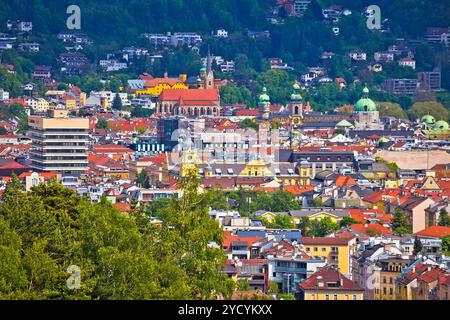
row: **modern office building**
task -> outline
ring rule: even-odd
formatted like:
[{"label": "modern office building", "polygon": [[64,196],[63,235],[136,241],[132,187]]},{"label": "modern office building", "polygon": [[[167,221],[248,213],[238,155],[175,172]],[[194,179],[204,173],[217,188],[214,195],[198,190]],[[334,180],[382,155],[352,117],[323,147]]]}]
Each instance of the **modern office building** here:
[{"label": "modern office building", "polygon": [[89,119],[69,117],[67,110],[50,110],[48,117],[32,116],[29,117],[29,123],[32,142],[32,148],[30,152],[31,166],[37,170],[58,172],[64,175],[79,176],[85,172],[88,168],[87,151],[89,123]]}]

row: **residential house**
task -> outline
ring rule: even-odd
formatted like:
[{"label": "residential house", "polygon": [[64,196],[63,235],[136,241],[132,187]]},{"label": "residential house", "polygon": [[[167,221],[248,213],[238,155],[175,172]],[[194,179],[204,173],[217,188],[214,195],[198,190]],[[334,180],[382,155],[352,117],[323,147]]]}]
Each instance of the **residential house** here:
[{"label": "residential house", "polygon": [[412,226],[412,232],[416,233],[423,230],[428,227],[428,222],[426,218],[427,216],[425,210],[435,203],[431,198],[426,197],[422,197],[412,196],[405,202],[399,206],[402,210],[403,209],[409,220]]},{"label": "residential house", "polygon": [[306,253],[316,257],[322,257],[326,258],[328,264],[336,267],[341,272],[351,279],[352,275],[352,267],[351,258],[356,247],[356,238],[351,234],[347,234],[337,237],[302,237],[301,242],[302,248]]},{"label": "residential house", "polygon": [[298,300],[363,300],[364,296],[364,289],[359,286],[354,282],[349,279],[332,266],[325,266],[317,271],[307,279],[300,283],[299,284],[299,292],[297,296]]}]

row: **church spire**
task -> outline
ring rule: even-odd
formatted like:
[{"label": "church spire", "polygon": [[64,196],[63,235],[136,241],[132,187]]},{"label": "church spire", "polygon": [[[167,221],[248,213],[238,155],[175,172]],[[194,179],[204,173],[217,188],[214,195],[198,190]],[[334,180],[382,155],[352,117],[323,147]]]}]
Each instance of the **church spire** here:
[{"label": "church spire", "polygon": [[212,72],[212,61],[210,51],[210,47],[208,46],[207,63],[206,70],[206,74],[210,74],[208,73]]},{"label": "church spire", "polygon": [[208,45],[208,50],[206,68],[205,83],[204,87],[207,89],[214,89],[214,75],[212,69],[212,57],[210,53],[210,49]]}]

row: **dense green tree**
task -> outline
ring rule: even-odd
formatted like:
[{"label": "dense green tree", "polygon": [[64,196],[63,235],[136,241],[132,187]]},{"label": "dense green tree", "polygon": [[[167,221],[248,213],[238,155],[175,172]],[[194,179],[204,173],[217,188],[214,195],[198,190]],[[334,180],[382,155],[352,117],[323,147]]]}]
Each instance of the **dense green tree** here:
[{"label": "dense green tree", "polygon": [[339,224],[341,228],[344,227],[350,226],[350,225],[358,223],[358,221],[357,221],[351,217],[343,217],[339,222]]},{"label": "dense green tree", "polygon": [[104,119],[99,119],[96,125],[96,128],[99,129],[106,129],[108,128],[108,124],[106,120]]},{"label": "dense green tree", "polygon": [[403,209],[399,208],[396,208],[393,215],[392,224],[392,228],[396,233],[403,234],[407,234],[411,232],[411,226],[409,221]]},{"label": "dense green tree", "polygon": [[408,111],[408,113],[411,119],[415,119],[419,118],[419,119],[425,115],[430,114],[438,120],[443,120],[448,121],[449,117],[449,112],[442,104],[432,101],[427,102],[418,102],[414,103]]},{"label": "dense green tree", "polygon": [[137,106],[133,108],[131,112],[131,117],[150,117],[154,112],[154,110],[152,109],[144,108],[141,106]]},{"label": "dense green tree", "polygon": [[423,248],[422,242],[417,238],[419,237],[415,237],[414,243],[413,254],[414,255],[416,255],[422,252]]},{"label": "dense green tree", "polygon": [[[197,193],[197,186],[183,185],[185,189],[183,197],[171,203],[167,212],[161,213],[163,228],[156,228],[141,209],[136,209],[129,215],[120,214],[104,197],[100,203],[92,204],[87,199],[78,197],[75,192],[55,182],[36,186],[29,193],[25,193],[24,188],[17,177],[13,176],[2,196],[0,211],[0,298],[5,299],[174,299],[213,298],[215,294],[228,297],[233,287],[232,283],[222,270],[225,257],[221,247],[221,230],[216,221],[209,218],[207,209],[209,198]],[[72,291],[69,281],[74,274],[70,270],[80,271],[79,289]]]},{"label": "dense green tree", "polygon": [[122,101],[118,94],[116,94],[112,102],[112,109],[117,110],[122,110],[123,106]]},{"label": "dense green tree", "polygon": [[314,236],[323,237],[327,236],[328,234],[337,230],[340,228],[339,224],[332,221],[330,217],[326,217],[320,220],[312,219],[311,223],[310,236]]},{"label": "dense green tree", "polygon": [[448,213],[445,209],[446,208],[442,208],[439,212],[439,218],[438,225],[441,226],[445,226],[450,227],[450,217]]},{"label": "dense green tree", "polygon": [[407,115],[403,109],[401,108],[400,104],[396,103],[384,102],[380,102],[379,105],[379,109],[380,117],[391,116],[389,117],[394,117],[400,119],[407,119]]},{"label": "dense green tree", "polygon": [[450,235],[448,235],[441,238],[442,242],[441,247],[442,251],[444,254],[449,255],[450,253]]},{"label": "dense green tree", "polygon": [[[191,170],[180,181],[183,191],[183,196],[174,202],[171,208],[162,213],[161,218],[164,222],[162,229],[162,238],[160,251],[161,255],[173,256],[172,264],[180,265],[187,277],[186,284],[190,289],[192,298],[208,299],[219,293],[229,297],[233,286],[229,279],[221,270],[225,261],[225,256],[222,250],[222,232],[217,221],[211,219],[209,215],[208,194],[198,192],[200,181],[195,170]],[[174,242],[177,246],[171,246]]]}]

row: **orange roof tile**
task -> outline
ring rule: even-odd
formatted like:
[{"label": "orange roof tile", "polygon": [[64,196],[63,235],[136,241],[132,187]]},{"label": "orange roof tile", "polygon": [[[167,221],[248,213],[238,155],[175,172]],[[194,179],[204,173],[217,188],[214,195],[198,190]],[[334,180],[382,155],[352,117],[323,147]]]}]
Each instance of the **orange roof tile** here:
[{"label": "orange roof tile", "polygon": [[450,235],[450,227],[442,226],[431,226],[427,228],[416,233],[415,234],[420,236],[436,238],[440,238],[445,236]]}]

